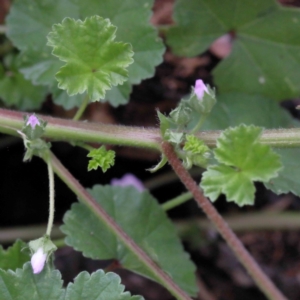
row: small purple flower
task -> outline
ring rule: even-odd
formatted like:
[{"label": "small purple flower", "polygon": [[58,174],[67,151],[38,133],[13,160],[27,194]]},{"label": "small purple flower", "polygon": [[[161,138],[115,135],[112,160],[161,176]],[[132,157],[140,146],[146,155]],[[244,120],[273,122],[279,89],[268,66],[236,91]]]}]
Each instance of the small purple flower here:
[{"label": "small purple flower", "polygon": [[202,80],[201,79],[197,79],[199,80],[196,80],[194,91],[198,99],[198,100],[202,100],[203,97],[205,92],[208,93],[209,93],[209,92],[206,86]]},{"label": "small purple flower", "polygon": [[31,115],[28,119],[27,124],[26,122],[27,127],[29,124],[32,128],[33,129],[34,129],[36,125],[40,125],[40,123],[37,117],[33,114],[34,115]]},{"label": "small purple flower", "polygon": [[135,176],[133,174],[127,173],[122,178],[118,179],[115,178],[111,180],[111,185],[116,186],[133,186],[139,191],[141,192],[146,189],[145,188],[142,182]]},{"label": "small purple flower", "polygon": [[40,273],[43,269],[46,261],[47,255],[44,253],[42,248],[40,248],[32,255],[31,259],[31,263],[34,275]]}]

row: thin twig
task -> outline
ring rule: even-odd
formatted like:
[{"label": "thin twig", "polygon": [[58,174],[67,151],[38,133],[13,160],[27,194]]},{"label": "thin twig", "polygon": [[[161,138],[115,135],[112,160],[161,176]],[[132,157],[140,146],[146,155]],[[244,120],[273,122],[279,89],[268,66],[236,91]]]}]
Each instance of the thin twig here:
[{"label": "thin twig", "polygon": [[193,194],[194,198],[198,204],[214,224],[219,232],[235,254],[237,258],[246,269],[263,293],[271,300],[288,300],[265,274],[237,237],[211,203],[201,192],[197,184],[183,166],[181,162],[178,158],[174,150],[172,145],[166,142],[162,142],[162,150],[175,172],[189,191]]}]

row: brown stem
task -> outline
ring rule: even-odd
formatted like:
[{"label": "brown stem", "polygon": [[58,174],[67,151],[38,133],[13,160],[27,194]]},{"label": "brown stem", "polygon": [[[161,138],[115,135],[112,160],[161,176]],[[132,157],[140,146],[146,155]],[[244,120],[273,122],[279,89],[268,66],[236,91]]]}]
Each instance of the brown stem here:
[{"label": "brown stem", "polygon": [[132,239],[131,237],[127,235],[117,223],[112,218],[98,203],[61,163],[54,155],[55,154],[51,153],[48,161],[52,164],[54,172],[60,177],[73,192],[77,195],[81,202],[91,209],[104,223],[110,231],[120,239],[128,249],[134,253],[137,257],[144,265],[165,288],[169,290],[170,293],[178,299],[183,300],[190,300],[190,297],[173,281],[170,276],[161,269]]},{"label": "brown stem", "polygon": [[254,281],[261,290],[269,299],[276,300],[288,300],[277,288],[273,283],[265,274],[243,245],[235,234],[210,202],[203,194],[200,190],[197,184],[183,166],[181,162],[178,158],[174,150],[172,145],[166,142],[162,142],[162,150],[175,172],[187,188],[193,195],[197,203],[202,209],[213,223],[219,232],[235,254],[238,259],[248,272]]}]

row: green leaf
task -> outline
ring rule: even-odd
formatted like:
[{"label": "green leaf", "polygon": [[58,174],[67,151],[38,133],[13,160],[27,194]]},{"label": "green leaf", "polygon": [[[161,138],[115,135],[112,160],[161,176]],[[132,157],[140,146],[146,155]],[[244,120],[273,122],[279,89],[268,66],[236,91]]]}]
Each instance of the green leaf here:
[{"label": "green leaf", "polygon": [[53,47],[53,54],[66,63],[59,71],[56,75],[59,84],[59,88],[66,89],[69,95],[73,95],[87,91],[88,95],[92,101],[103,99],[105,95],[105,91],[111,88],[111,86],[122,84],[128,77],[126,68],[133,62],[132,58],[133,54],[130,44],[126,44],[119,42],[114,42],[115,39],[116,27],[112,25],[108,19],[104,19],[98,16],[87,18],[83,21],[65,18],[61,24],[54,25],[52,31],[48,35],[48,45]]},{"label": "green leaf", "polygon": [[72,0],[72,2],[76,4],[83,18],[97,14],[105,18],[109,18],[114,25],[118,27],[117,37],[117,41],[129,42],[132,46],[134,53],[134,63],[129,66],[129,82],[133,84],[138,84],[142,80],[153,76],[156,66],[162,62],[164,52],[165,48],[157,33],[157,29],[150,24],[150,20],[152,13],[152,7],[155,0],[103,0],[99,1],[95,0],[89,0],[84,2],[80,0]]},{"label": "green leaf", "polygon": [[262,130],[260,127],[240,125],[238,127],[225,130],[217,140],[217,147],[214,151],[215,157],[220,164],[215,166],[210,166],[204,174],[201,183],[201,187],[204,191],[204,194],[214,202],[222,192],[225,194],[228,201],[234,201],[240,206],[254,203],[254,195],[255,189],[253,181],[258,181],[267,182],[272,178],[277,176],[279,171],[282,167],[279,156],[272,151],[269,146],[258,143]]},{"label": "green leaf", "polygon": [[51,54],[51,48],[46,46],[46,36],[51,30],[52,25],[60,22],[66,17],[81,19],[97,15],[110,19],[112,23],[118,27],[117,37],[117,41],[122,41],[129,42],[132,46],[135,54],[134,57],[135,62],[129,67],[129,82],[114,88],[106,94],[106,99],[114,106],[127,103],[131,89],[131,84],[138,84],[141,80],[153,76],[155,70],[155,66],[162,62],[162,56],[165,49],[161,40],[158,36],[157,31],[149,22],[152,12],[153,0],[141,0],[137,2],[134,0],[104,0],[100,1],[94,0],[81,1],[75,0],[54,1],[44,0],[17,0],[13,2],[7,21],[8,36],[21,51],[21,56],[22,60],[21,69],[26,78],[31,80],[36,84],[42,84],[52,87],[56,82],[54,76],[63,63]]},{"label": "green leaf", "polygon": [[38,274],[33,274],[31,265],[28,261],[23,267],[23,269],[18,269],[14,272],[10,270],[6,271],[0,269],[0,291],[1,299],[10,300],[28,300],[26,299],[35,300],[63,300],[64,292],[62,288],[62,282],[60,273],[56,270],[55,271],[51,270],[47,265],[42,272]]},{"label": "green leaf", "polygon": [[54,103],[63,107],[64,109],[69,110],[75,107],[80,107],[80,106],[84,100],[85,95],[83,94],[78,94],[71,96],[69,96],[65,90],[62,90],[60,89],[56,86],[54,86],[51,90]]},{"label": "green leaf", "polygon": [[280,170],[278,177],[272,179],[268,182],[264,183],[266,188],[270,189],[277,194],[289,193],[290,192],[300,197],[300,186],[299,184],[300,172],[299,149],[300,148],[286,148],[282,149],[273,149],[279,155],[280,155],[283,166],[282,170]]},{"label": "green leaf", "polygon": [[81,300],[85,299],[92,300],[143,300],[144,298],[140,296],[131,296],[129,292],[124,292],[124,287],[121,283],[121,278],[117,274],[110,272],[105,274],[103,270],[99,270],[91,275],[86,272],[82,272],[75,278],[74,283],[69,283],[66,290],[66,294],[63,300]]},{"label": "green leaf", "polygon": [[[142,247],[163,270],[168,273],[179,286],[191,295],[196,295],[195,275],[194,277],[195,268],[184,251],[172,224],[162,209],[154,198],[147,192],[138,192],[134,187],[104,186],[96,185],[90,192],[95,199],[106,211],[140,247]],[[64,217],[64,224],[61,228],[66,235],[66,243],[72,246],[77,250],[82,251],[85,256],[95,259],[117,259],[123,267],[153,279],[153,275],[149,272],[137,258],[134,253],[129,252],[121,242],[117,239],[100,219],[90,210],[82,204],[78,203],[72,205],[71,211],[67,212]]]},{"label": "green leaf", "polygon": [[34,86],[30,81],[25,79],[23,75],[17,71],[12,70],[5,73],[0,71],[0,97],[3,102],[8,106],[12,107],[13,106],[21,110],[31,110],[40,108],[41,105],[45,99],[47,91],[46,87],[38,86]]},{"label": "green leaf", "polygon": [[27,244],[19,240],[17,240],[13,245],[6,250],[4,250],[1,245],[0,248],[0,268],[4,270],[15,270],[22,267],[24,263],[30,260],[30,257],[29,252],[24,248],[28,248]]},{"label": "green leaf", "polygon": [[106,97],[105,101],[108,100],[111,105],[115,107],[116,107],[122,104],[127,104],[128,100],[129,100],[129,96],[132,90],[132,86],[128,80],[121,85],[120,86],[114,87],[106,93]]},{"label": "green leaf", "polygon": [[99,167],[101,167],[102,171],[105,172],[112,166],[114,165],[115,159],[115,152],[112,150],[106,150],[105,146],[101,146],[100,148],[91,150],[88,154],[87,157],[91,157],[92,158],[89,162],[88,167],[88,171],[91,171],[92,169],[96,169],[95,170]]},{"label": "green leaf", "polygon": [[47,35],[50,31],[53,24],[61,22],[64,17],[77,17],[79,14],[78,8],[68,0],[60,1],[38,0],[16,0],[11,7],[6,21],[8,30],[7,34],[17,48],[21,50],[21,58],[24,70],[21,65],[21,70],[26,78],[37,84],[49,85],[52,86],[55,82],[54,74],[55,75],[62,63],[55,58],[51,53],[51,48],[46,46],[47,40]]},{"label": "green leaf", "polygon": [[300,11],[295,8],[282,7],[274,0],[259,1],[254,4],[251,0],[242,1],[224,0],[221,6],[218,0],[177,0],[174,12],[174,17],[176,24],[168,33],[167,38],[168,43],[177,55],[195,56],[207,50],[212,42],[226,33],[234,33],[232,53],[218,65],[213,73],[219,93],[236,92],[243,92],[251,94],[260,94],[278,100],[299,97],[300,89],[298,82],[300,75],[300,42],[298,35],[300,28]]},{"label": "green leaf", "polygon": [[[206,130],[216,130],[225,129],[231,126],[237,126],[243,123],[247,125],[253,124],[257,126],[268,128],[290,128],[295,126],[299,126],[299,122],[297,123],[286,110],[281,107],[275,102],[270,99],[257,95],[250,95],[238,93],[222,94],[218,98],[218,102],[208,118],[206,120],[202,128]],[[297,148],[289,149],[279,149],[275,148],[274,151],[281,156],[281,160],[283,167],[279,172],[278,176],[263,184],[277,194],[286,193],[290,191],[296,195],[300,196],[300,186],[298,183],[298,178],[300,178],[300,167],[299,154]],[[194,123],[190,125],[190,129],[193,128],[198,120],[195,114],[194,119],[195,119]]]},{"label": "green leaf", "polygon": [[[202,126],[202,130],[220,130],[228,128],[230,126],[237,126],[241,124],[252,125],[250,124],[266,128],[288,128],[292,126],[294,121],[290,114],[277,103],[268,98],[258,95],[249,95],[241,93],[230,93],[228,94],[223,94],[218,96],[218,102]],[[194,127],[198,121],[197,115],[194,115],[194,123],[189,126],[190,130]]]}]

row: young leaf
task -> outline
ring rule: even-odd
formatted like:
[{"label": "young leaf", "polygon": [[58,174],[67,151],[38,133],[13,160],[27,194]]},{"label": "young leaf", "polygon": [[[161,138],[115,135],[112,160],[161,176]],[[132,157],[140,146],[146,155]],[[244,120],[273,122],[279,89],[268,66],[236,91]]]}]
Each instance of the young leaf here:
[{"label": "young leaf", "polygon": [[[254,125],[266,128],[284,128],[299,127],[300,123],[293,119],[289,113],[272,100],[258,95],[250,95],[239,93],[231,93],[227,94],[223,94],[218,97],[218,102],[208,118],[203,125],[202,128],[206,130],[223,130],[231,126],[237,126],[244,122],[247,125]],[[265,182],[264,185],[269,189],[278,194],[287,193],[290,191],[296,195],[300,196],[300,186],[298,183],[298,178],[300,178],[300,164],[298,158],[299,155],[298,150],[293,148],[294,149],[274,149],[274,151],[281,156],[281,160],[283,167],[276,178],[272,178],[269,182]],[[189,129],[193,128],[198,120],[196,115],[193,116],[195,122],[189,125]]]},{"label": "young leaf", "polygon": [[53,271],[49,267],[45,267],[43,271],[39,274],[33,274],[32,268],[30,262],[27,262],[23,267],[23,269],[18,269],[14,272],[9,270],[7,271],[0,269],[0,295],[1,299],[5,300],[10,299],[18,299],[23,300],[27,299],[34,300],[63,300],[64,292],[62,288],[62,282],[60,273],[57,270]]},{"label": "young leaf", "polygon": [[95,300],[143,300],[144,298],[140,296],[131,296],[129,292],[124,292],[124,287],[121,283],[121,279],[117,274],[110,272],[105,274],[103,270],[99,270],[91,275],[86,272],[82,272],[75,278],[74,283],[69,283],[66,290],[66,294],[63,300],[80,300],[84,299]]},{"label": "young leaf", "polygon": [[238,127],[225,130],[217,140],[217,147],[214,151],[215,157],[218,161],[219,165],[208,167],[207,171],[203,174],[201,185],[205,195],[213,201],[215,201],[221,193],[225,194],[228,201],[234,201],[240,206],[247,204],[253,204],[254,200],[254,195],[255,189],[253,181],[258,181],[267,182],[272,178],[277,176],[279,171],[282,167],[279,156],[271,150],[269,146],[260,144],[259,140],[262,130],[260,127],[240,125]]},{"label": "young leaf", "polygon": [[174,11],[175,26],[168,31],[167,38],[168,43],[176,54],[180,55],[195,56],[207,50],[212,42],[227,33],[232,33],[232,53],[218,65],[213,73],[219,93],[232,92],[243,92],[251,94],[260,94],[277,100],[299,97],[300,89],[298,82],[300,75],[300,58],[298,54],[300,49],[300,42],[298,35],[300,28],[300,11],[295,8],[288,8],[280,6],[277,1],[273,0],[260,1],[253,5],[253,1],[225,0],[220,7],[219,1],[195,0],[177,0]]},{"label": "young leaf", "polygon": [[104,0],[100,1],[94,0],[81,1],[75,0],[54,1],[42,0],[17,0],[13,2],[7,21],[8,31],[8,36],[21,51],[21,55],[22,63],[21,70],[25,77],[37,84],[47,85],[51,87],[56,83],[54,76],[62,65],[60,61],[51,54],[51,48],[46,46],[46,36],[50,31],[53,24],[61,22],[63,18],[68,17],[79,19],[99,15],[105,18],[109,18],[118,28],[118,33],[117,40],[129,42],[133,47],[135,54],[134,58],[135,62],[129,67],[129,82],[114,88],[108,92],[105,100],[111,102],[113,106],[127,103],[131,89],[131,84],[137,84],[143,79],[153,76],[155,70],[155,66],[161,63],[163,53],[165,49],[161,39],[157,36],[157,31],[149,22],[152,12],[153,0],[141,0],[137,2],[134,0]]},{"label": "young leaf", "polygon": [[4,270],[15,270],[22,267],[24,263],[30,261],[30,257],[28,249],[26,251],[26,248],[28,248],[27,244],[19,240],[17,240],[13,245],[6,250],[4,250],[1,245],[0,248],[0,268]]},{"label": "young leaf", "polygon": [[59,84],[59,88],[66,89],[70,96],[87,91],[88,95],[92,101],[103,99],[105,95],[105,91],[111,88],[111,86],[121,84],[129,77],[126,68],[133,62],[132,58],[133,54],[130,44],[126,44],[119,42],[114,42],[115,39],[116,27],[112,25],[108,19],[104,19],[98,16],[87,18],[83,21],[65,18],[62,23],[53,26],[53,31],[48,34],[48,45],[53,47],[52,53],[66,63],[59,71],[56,75]]},{"label": "young leaf", "polygon": [[[128,69],[129,81],[130,84],[138,84],[142,80],[153,76],[156,66],[162,62],[165,49],[163,42],[159,37],[156,28],[151,25],[150,20],[152,13],[152,7],[155,0],[100,0],[88,0],[86,1],[76,0],[71,1],[76,4],[81,15],[80,18],[83,18],[95,15],[99,15],[105,18],[109,18],[114,25],[118,27],[117,36],[116,40],[131,43],[134,53],[134,63],[130,65]],[[118,105],[119,103],[124,104],[128,102],[129,94],[131,89],[123,89],[123,85],[115,87],[107,93],[107,100],[112,101],[114,106]],[[117,99],[112,97],[118,96]]]},{"label": "young leaf", "polygon": [[111,150],[106,150],[105,146],[101,146],[100,148],[91,150],[88,154],[87,157],[91,157],[92,158],[89,162],[88,167],[88,171],[91,171],[92,169],[96,169],[95,170],[99,167],[101,167],[102,171],[105,172],[112,166],[114,165],[115,156],[115,152]]},{"label": "young leaf", "polygon": [[[162,209],[154,198],[147,192],[139,192],[134,187],[104,186],[96,185],[90,192],[97,201],[106,211],[125,231],[128,235],[132,237],[139,246],[143,248],[162,269],[169,274],[178,285],[188,293],[192,295],[196,294],[195,276],[194,275],[195,268],[184,251],[180,242],[177,237],[173,226]],[[154,279],[152,273],[147,270],[134,254],[128,251],[126,247],[116,238],[106,226],[92,211],[82,204],[77,203],[72,205],[71,211],[67,212],[64,217],[64,224],[61,228],[66,235],[66,243],[83,252],[85,256],[95,259],[117,259],[123,267],[131,270],[148,277]]]}]

